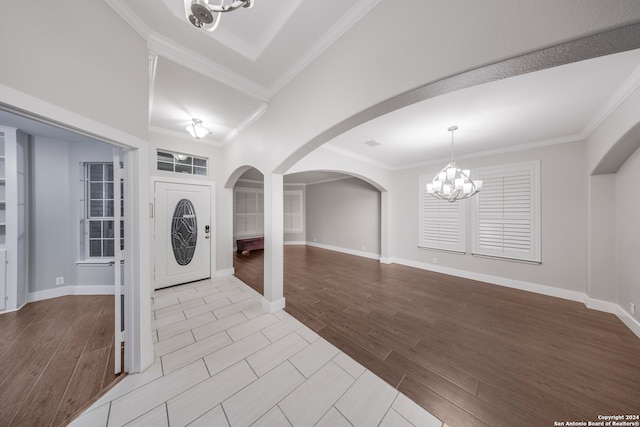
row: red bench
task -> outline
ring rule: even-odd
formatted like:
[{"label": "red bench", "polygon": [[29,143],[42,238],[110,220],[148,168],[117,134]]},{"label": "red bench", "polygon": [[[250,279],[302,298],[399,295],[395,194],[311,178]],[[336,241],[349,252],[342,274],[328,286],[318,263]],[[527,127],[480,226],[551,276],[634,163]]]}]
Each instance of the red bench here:
[{"label": "red bench", "polygon": [[237,252],[244,255],[248,254],[251,250],[264,249],[264,237],[257,237],[255,238],[239,239],[236,241],[237,245]]}]

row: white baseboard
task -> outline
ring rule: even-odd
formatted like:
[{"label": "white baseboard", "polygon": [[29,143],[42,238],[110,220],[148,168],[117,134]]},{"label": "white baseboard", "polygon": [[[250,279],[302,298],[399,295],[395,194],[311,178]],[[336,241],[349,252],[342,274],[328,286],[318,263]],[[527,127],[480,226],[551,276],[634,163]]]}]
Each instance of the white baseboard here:
[{"label": "white baseboard", "polygon": [[391,264],[393,262],[392,259],[393,258],[385,257],[380,257],[380,263],[385,264]]},{"label": "white baseboard", "polygon": [[616,309],[615,314],[634,334],[640,338],[640,322],[627,312],[618,305],[615,305]]},{"label": "white baseboard", "polygon": [[285,306],[285,299],[284,297],[277,300],[273,302],[268,301],[267,299],[263,297],[262,300],[262,308],[269,313],[273,313],[278,311],[284,308]]},{"label": "white baseboard", "polygon": [[380,255],[378,254],[361,251],[354,250],[328,245],[322,244],[315,242],[309,242],[305,242],[306,245],[323,249],[339,252],[348,254],[368,258],[378,260],[380,260]]},{"label": "white baseboard", "polygon": [[472,272],[415,261],[398,258],[389,258],[392,262],[398,264],[435,272],[469,279],[540,294],[583,303],[587,308],[608,313],[614,314],[635,334],[640,338],[640,323],[618,305],[612,302],[594,299],[581,292],[557,288],[539,284]]},{"label": "white baseboard", "polygon": [[235,269],[232,267],[230,268],[221,270],[217,270],[214,274],[214,276],[215,278],[232,275],[235,273]]},{"label": "white baseboard", "polygon": [[305,245],[308,243],[305,241],[284,241],[284,245]]},{"label": "white baseboard", "polygon": [[39,291],[29,293],[27,298],[28,302],[33,302],[70,295],[114,295],[114,286],[95,286],[79,285],[77,286],[65,286]]}]

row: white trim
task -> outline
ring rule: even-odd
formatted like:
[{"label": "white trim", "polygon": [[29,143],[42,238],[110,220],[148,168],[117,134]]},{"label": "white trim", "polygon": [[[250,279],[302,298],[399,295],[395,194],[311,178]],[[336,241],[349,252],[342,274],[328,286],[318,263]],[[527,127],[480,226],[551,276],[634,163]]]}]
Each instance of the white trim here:
[{"label": "white trim", "polygon": [[284,309],[285,305],[285,299],[284,297],[272,302],[268,301],[267,299],[263,297],[262,300],[262,309],[269,313],[274,313],[282,309]]},{"label": "white trim", "polygon": [[291,245],[291,246],[296,245],[301,245],[303,246],[307,244],[307,242],[303,241],[284,241],[284,245],[286,246]]},{"label": "white trim", "polygon": [[255,111],[248,116],[233,129],[223,138],[222,143],[224,145],[239,135],[243,131],[267,112],[270,104],[267,102],[262,102]]},{"label": "white trim", "polygon": [[125,348],[125,368],[130,373],[140,372],[153,362],[153,346],[149,332],[151,328],[149,315],[150,309],[150,276],[150,269],[148,256],[149,250],[149,220],[145,214],[148,202],[148,192],[144,190],[147,185],[139,179],[148,176],[148,143],[145,139],[115,128],[0,83],[0,108],[35,120],[121,147],[129,148],[125,155],[129,160],[125,162],[129,177],[127,185],[129,195],[125,209],[132,214],[128,215],[129,227],[125,242],[131,262],[127,262],[125,269],[130,297],[125,299],[128,341],[133,344]]},{"label": "white trim", "polygon": [[395,258],[390,258],[391,262],[397,264],[435,272],[506,287],[535,293],[564,299],[582,303],[589,309],[615,314],[630,330],[640,338],[640,323],[618,305],[614,303],[591,298],[582,292],[558,288],[545,285],[528,282],[496,276],[472,272],[448,267],[444,267],[417,261]]},{"label": "white trim", "polygon": [[585,126],[581,133],[586,140],[622,103],[640,86],[640,66],[637,66],[634,70],[606,101]]},{"label": "white trim", "polygon": [[380,257],[380,260],[379,260],[381,264],[392,264],[392,258],[388,257]]},{"label": "white trim", "polygon": [[622,308],[621,306],[610,303],[616,308],[614,313],[633,333],[640,338],[640,322]]},{"label": "white trim", "polygon": [[306,245],[319,248],[348,254],[362,257],[376,260],[380,260],[380,255],[378,254],[368,252],[360,251],[329,245],[327,245],[315,242],[311,242],[307,241]]},{"label": "white trim", "polygon": [[79,285],[75,286],[66,286],[32,292],[28,293],[28,303],[33,302],[70,295],[114,295],[114,286],[110,285],[93,286],[89,285]]},{"label": "white trim", "polygon": [[315,60],[350,29],[373,9],[381,0],[360,0],[357,4],[348,10],[327,32],[317,39],[315,43],[284,72],[267,90],[268,96],[273,96],[277,93],[300,73],[304,69]]},{"label": "white trim", "polygon": [[235,270],[232,266],[231,268],[220,270],[215,271],[214,273],[214,277],[217,278],[231,275],[235,274]]}]

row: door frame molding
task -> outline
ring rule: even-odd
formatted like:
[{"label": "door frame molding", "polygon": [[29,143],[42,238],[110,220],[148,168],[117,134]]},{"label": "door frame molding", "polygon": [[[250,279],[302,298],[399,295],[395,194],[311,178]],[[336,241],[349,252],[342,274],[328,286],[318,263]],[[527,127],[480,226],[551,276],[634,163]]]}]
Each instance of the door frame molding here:
[{"label": "door frame molding", "polygon": [[159,176],[150,176],[149,199],[149,220],[150,228],[149,232],[151,256],[151,294],[156,288],[155,270],[156,254],[156,247],[154,243],[155,235],[155,219],[156,215],[155,196],[155,189],[156,183],[180,184],[204,186],[209,188],[211,193],[210,206],[211,241],[210,242],[211,247],[210,252],[210,274],[212,278],[215,276],[216,268],[216,244],[217,240],[215,207],[216,197],[216,187],[215,182],[203,179],[190,179]]}]

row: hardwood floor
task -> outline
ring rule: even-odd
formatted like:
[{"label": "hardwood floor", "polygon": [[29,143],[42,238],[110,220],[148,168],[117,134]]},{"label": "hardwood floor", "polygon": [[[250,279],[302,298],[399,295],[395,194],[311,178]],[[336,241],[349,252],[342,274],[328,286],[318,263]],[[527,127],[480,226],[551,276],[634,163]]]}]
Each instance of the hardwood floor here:
[{"label": "hardwood floor", "polygon": [[[467,426],[553,426],[555,421],[598,421],[598,415],[640,414],[640,340],[614,315],[587,309],[584,304],[397,265],[385,265],[373,260],[310,247],[285,245],[284,290],[287,311],[329,341],[452,427]],[[235,254],[234,265],[237,277],[262,293],[263,251],[253,251],[247,255]]]},{"label": "hardwood floor", "polygon": [[20,311],[0,314],[0,426],[64,426],[80,410],[122,377],[113,374],[114,312],[113,296],[67,296],[27,304]]}]

